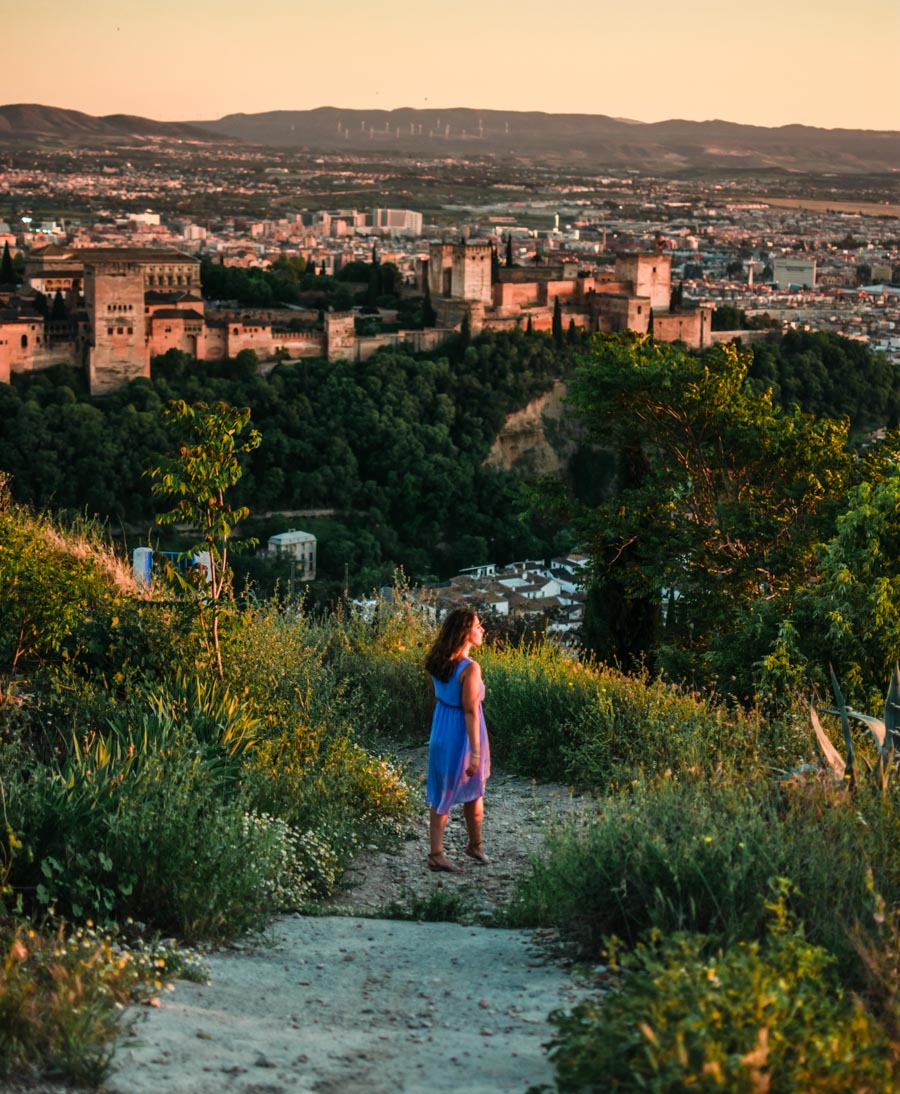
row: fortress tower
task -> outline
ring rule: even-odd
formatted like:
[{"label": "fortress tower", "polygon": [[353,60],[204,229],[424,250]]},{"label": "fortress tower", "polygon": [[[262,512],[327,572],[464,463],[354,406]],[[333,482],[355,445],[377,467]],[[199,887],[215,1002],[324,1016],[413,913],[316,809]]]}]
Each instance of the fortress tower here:
[{"label": "fortress tower", "polygon": [[670,302],[671,284],[671,255],[656,253],[633,253],[618,255],[616,261],[616,277],[618,281],[632,284],[631,293],[637,297],[649,298],[654,314],[668,311]]},{"label": "fortress tower", "polygon": [[429,260],[429,288],[433,301],[442,298],[479,302],[489,306],[492,301],[491,254],[492,248],[490,243],[483,241],[466,241],[459,243],[435,243],[430,245]]},{"label": "fortress tower", "polygon": [[150,376],[150,362],[146,334],[144,295],[145,291],[145,263],[110,250],[109,257],[96,250],[84,264],[84,285],[85,301],[90,327],[88,362],[89,387],[93,394],[104,394],[121,387],[136,378]]}]

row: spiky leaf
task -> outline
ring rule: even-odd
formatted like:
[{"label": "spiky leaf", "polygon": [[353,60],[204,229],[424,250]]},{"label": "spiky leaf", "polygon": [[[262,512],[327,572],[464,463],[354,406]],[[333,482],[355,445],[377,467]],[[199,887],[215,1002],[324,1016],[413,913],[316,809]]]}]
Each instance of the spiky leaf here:
[{"label": "spiky leaf", "polygon": [[900,748],[900,664],[895,664],[890,680],[885,702],[884,721],[892,748]]},{"label": "spiky leaf", "polygon": [[829,665],[832,687],[837,703],[846,750],[847,757],[846,762],[847,774],[853,784],[855,777],[855,748],[850,728],[850,724],[845,700],[833,667]]},{"label": "spiky leaf", "polygon": [[845,762],[822,727],[814,706],[810,703],[810,716],[816,739],[817,752],[824,765],[828,767],[837,781],[843,781],[846,769]]}]

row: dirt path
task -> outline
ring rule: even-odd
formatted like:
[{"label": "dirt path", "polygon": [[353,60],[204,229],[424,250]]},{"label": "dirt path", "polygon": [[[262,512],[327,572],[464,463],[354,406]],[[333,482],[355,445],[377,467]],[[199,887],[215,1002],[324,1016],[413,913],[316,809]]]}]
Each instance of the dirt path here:
[{"label": "dirt path", "polygon": [[[461,808],[451,812],[444,844],[449,858],[464,869],[462,876],[432,873],[425,867],[428,850],[428,812],[423,801],[400,846],[389,852],[370,846],[363,850],[345,875],[343,887],[327,902],[327,909],[333,913],[378,916],[393,904],[407,911],[427,901],[439,888],[456,897],[464,907],[463,918],[467,922],[490,924],[496,910],[508,901],[517,878],[527,871],[531,855],[539,851],[543,841],[543,828],[549,819],[585,809],[586,801],[574,797],[566,786],[539,784],[494,770],[485,793],[484,843],[491,862],[483,868],[463,854],[467,839]],[[423,786],[427,767],[427,747],[399,750],[398,755],[409,774]]]},{"label": "dirt path", "polygon": [[[466,838],[460,815],[448,828],[447,851],[466,868],[458,877],[427,871],[427,812],[424,805],[395,853],[366,848],[348,873],[349,886],[330,899],[322,917],[282,917],[275,921],[266,940],[244,943],[210,956],[210,985],[180,984],[155,1008],[140,1008],[131,1034],[124,1038],[104,1090],[109,1094],[283,1094],[312,1091],[322,1094],[418,1094],[523,1094],[531,1084],[550,1083],[553,1075],[543,1046],[552,1032],[545,1018],[553,1008],[570,1006],[587,988],[554,955],[554,940],[545,933],[485,928],[542,841],[542,823],[555,812],[578,808],[566,788],[542,786],[495,772],[486,795],[485,843],[493,863],[482,868],[460,855]],[[389,906],[409,909],[415,902],[433,900],[440,889],[442,898],[459,897],[466,922],[420,922],[382,917]],[[425,748],[401,755],[410,772],[424,772]]]}]

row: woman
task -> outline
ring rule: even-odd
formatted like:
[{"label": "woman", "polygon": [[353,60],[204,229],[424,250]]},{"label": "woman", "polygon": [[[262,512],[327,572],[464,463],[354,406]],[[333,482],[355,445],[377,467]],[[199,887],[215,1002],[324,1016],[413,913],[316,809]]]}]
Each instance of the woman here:
[{"label": "woman", "polygon": [[475,610],[457,607],[446,616],[425,662],[436,696],[430,741],[427,798],[430,809],[430,851],[427,864],[431,870],[458,873],[462,869],[448,860],[443,849],[444,834],[450,810],[456,803],[462,803],[468,835],[466,854],[481,864],[487,864],[482,838],[483,802],[484,786],[490,773],[489,745],[481,706],[484,694],[480,665],[469,657],[470,649],[483,645],[484,629]]}]

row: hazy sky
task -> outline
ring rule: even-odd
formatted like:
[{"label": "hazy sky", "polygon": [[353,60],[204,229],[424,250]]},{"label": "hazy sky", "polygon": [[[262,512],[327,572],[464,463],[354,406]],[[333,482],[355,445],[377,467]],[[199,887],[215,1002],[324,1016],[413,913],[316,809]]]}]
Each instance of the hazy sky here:
[{"label": "hazy sky", "polygon": [[900,130],[900,0],[786,0],[753,4],[745,0],[581,0],[563,5],[540,0],[317,0],[114,0],[35,0],[13,5],[4,0],[6,47],[0,72],[0,103],[32,102],[81,110],[91,114],[130,113],[162,120],[206,120],[229,113],[336,106],[349,108],[466,107],[602,114],[651,121],[670,118],[721,119],[770,126],[797,122],[817,126]]}]

